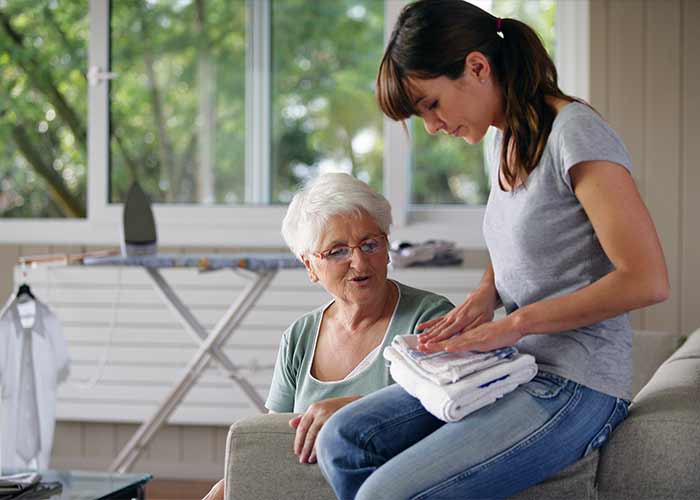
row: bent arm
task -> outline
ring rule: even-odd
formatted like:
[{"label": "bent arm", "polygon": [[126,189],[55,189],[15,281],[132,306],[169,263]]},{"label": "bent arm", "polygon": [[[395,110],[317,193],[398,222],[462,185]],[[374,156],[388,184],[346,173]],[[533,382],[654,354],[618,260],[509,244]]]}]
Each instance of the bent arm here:
[{"label": "bent arm", "polygon": [[630,175],[622,166],[604,161],[579,163],[570,170],[575,193],[589,218],[603,250],[614,266],[614,270],[595,282],[575,292],[554,298],[541,300],[523,307],[500,320],[482,324],[459,335],[434,344],[427,344],[422,351],[455,351],[472,350],[485,351],[515,344],[523,336],[535,334],[548,334],[565,331],[592,324],[643,307],[666,300],[669,295],[668,275],[662,249],[651,218]]},{"label": "bent arm", "polygon": [[570,294],[533,303],[514,312],[509,318],[514,329],[522,335],[558,332],[592,324],[617,315],[666,300],[669,295],[668,275],[662,249],[652,220],[637,190],[632,177],[622,166],[603,161],[582,162],[570,170],[575,193],[591,222],[602,248],[616,269],[588,286]]}]

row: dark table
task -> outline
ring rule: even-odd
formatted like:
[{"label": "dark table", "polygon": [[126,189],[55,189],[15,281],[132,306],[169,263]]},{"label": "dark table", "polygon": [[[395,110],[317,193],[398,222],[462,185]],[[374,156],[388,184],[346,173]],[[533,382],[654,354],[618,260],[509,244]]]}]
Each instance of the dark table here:
[{"label": "dark table", "polygon": [[48,493],[26,496],[31,499],[70,500],[145,500],[145,484],[153,478],[151,474],[124,474],[103,472],[46,470],[40,472],[42,483],[59,482],[62,486],[62,492],[52,494]]}]

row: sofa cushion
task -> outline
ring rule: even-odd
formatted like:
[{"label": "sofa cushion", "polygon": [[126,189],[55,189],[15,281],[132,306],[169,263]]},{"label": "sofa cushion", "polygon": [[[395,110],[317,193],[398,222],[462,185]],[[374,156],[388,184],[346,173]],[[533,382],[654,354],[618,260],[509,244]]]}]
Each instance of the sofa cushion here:
[{"label": "sofa cushion", "polygon": [[599,497],[623,500],[653,499],[696,500],[700,497],[700,330],[697,330],[675,354],[661,365],[650,382],[643,388],[634,400],[628,417],[613,434],[609,442],[602,448],[598,476]]},{"label": "sofa cushion", "polygon": [[[249,499],[278,498],[306,500],[331,500],[335,497],[316,464],[300,464],[292,452],[294,431],[288,424],[293,414],[282,413],[256,416],[240,420],[231,426],[227,442],[225,479],[227,499]],[[553,477],[512,497],[515,500],[550,500],[573,499],[580,500],[595,499],[595,483],[598,454],[597,450]],[[271,454],[269,450],[278,450],[277,454]]]},{"label": "sofa cushion", "polygon": [[509,497],[510,500],[597,500],[595,485],[596,475],[599,459],[599,450],[595,450],[557,474],[540,483]]}]

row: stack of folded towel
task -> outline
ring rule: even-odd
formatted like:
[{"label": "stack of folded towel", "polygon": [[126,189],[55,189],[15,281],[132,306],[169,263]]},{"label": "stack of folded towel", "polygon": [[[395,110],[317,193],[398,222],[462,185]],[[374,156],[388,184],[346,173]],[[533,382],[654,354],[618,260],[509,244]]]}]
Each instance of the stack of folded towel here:
[{"label": "stack of folded towel", "polygon": [[431,353],[422,353],[417,350],[417,338],[414,334],[394,337],[391,346],[386,347],[383,354],[390,363],[390,371],[392,378],[410,394],[420,400],[426,410],[441,420],[448,422],[459,421],[467,415],[495,401],[520,385],[533,379],[537,372],[536,360],[531,355],[521,354],[513,346],[483,353],[469,352],[449,353],[445,352]]}]

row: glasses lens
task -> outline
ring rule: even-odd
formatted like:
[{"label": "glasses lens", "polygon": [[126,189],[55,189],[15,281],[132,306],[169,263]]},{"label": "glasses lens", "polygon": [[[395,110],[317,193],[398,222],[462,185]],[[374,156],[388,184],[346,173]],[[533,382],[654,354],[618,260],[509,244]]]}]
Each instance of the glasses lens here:
[{"label": "glasses lens", "polygon": [[339,247],[332,249],[326,254],[326,258],[331,261],[335,262],[339,262],[344,260],[348,258],[351,253],[351,249],[348,247]]},{"label": "glasses lens", "polygon": [[376,253],[380,246],[379,240],[374,239],[370,239],[363,242],[360,246],[361,251],[366,254],[370,255]]}]

